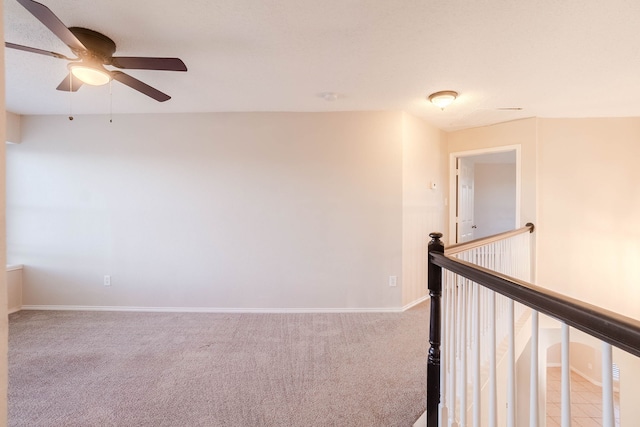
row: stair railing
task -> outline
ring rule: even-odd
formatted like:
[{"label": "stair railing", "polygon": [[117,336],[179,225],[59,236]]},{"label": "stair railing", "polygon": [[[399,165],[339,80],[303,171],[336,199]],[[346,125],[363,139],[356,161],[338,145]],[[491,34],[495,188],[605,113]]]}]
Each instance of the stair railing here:
[{"label": "stair railing", "polygon": [[[516,376],[515,371],[516,333],[527,322],[531,327],[526,336],[531,350],[529,402],[529,426],[537,427],[546,423],[540,419],[538,356],[538,339],[539,333],[538,312],[559,320],[562,325],[562,426],[571,426],[570,399],[569,342],[570,326],[602,341],[603,427],[614,427],[611,345],[640,358],[640,322],[624,316],[548,290],[530,283],[531,245],[525,237],[535,229],[532,223],[520,229],[445,249],[440,233],[431,233],[432,240],[429,244],[428,284],[431,304],[427,377],[427,402],[426,421],[428,427],[455,426],[505,425],[511,427],[516,425]],[[506,412],[499,411],[496,374],[498,358],[506,359]],[[482,395],[489,397],[481,406]]]}]

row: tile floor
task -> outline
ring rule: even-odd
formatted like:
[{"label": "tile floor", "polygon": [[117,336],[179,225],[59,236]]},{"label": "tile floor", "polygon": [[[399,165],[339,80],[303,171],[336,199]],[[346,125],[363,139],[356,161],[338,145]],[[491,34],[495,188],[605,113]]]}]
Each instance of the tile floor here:
[{"label": "tile floor", "polygon": [[[602,426],[602,388],[594,385],[577,373],[571,372],[571,405],[572,425],[581,427]],[[548,368],[547,373],[547,427],[561,427],[561,368],[557,368]],[[614,392],[614,413],[616,426],[620,426],[619,401],[619,394]]]}]

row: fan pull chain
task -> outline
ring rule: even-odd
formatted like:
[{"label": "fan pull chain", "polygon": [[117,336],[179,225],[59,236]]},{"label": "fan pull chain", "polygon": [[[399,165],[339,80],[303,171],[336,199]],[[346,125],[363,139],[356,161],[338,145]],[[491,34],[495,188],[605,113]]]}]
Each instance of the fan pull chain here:
[{"label": "fan pull chain", "polygon": [[72,98],[73,100],[72,93],[72,86],[73,82],[72,77],[72,73],[69,73],[69,119],[71,122],[74,118],[72,114]]}]

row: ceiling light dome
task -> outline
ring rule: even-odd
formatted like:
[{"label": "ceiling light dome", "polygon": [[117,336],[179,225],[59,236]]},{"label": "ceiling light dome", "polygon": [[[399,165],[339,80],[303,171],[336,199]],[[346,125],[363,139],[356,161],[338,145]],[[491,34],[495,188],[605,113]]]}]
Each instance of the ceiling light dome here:
[{"label": "ceiling light dome", "polygon": [[458,93],[454,91],[439,91],[428,96],[429,101],[443,110],[452,103],[454,102],[458,95]]},{"label": "ceiling light dome", "polygon": [[68,66],[72,74],[81,81],[86,84],[97,86],[103,85],[107,83],[111,80],[111,76],[107,70],[100,66],[81,62],[79,63],[72,63]]}]

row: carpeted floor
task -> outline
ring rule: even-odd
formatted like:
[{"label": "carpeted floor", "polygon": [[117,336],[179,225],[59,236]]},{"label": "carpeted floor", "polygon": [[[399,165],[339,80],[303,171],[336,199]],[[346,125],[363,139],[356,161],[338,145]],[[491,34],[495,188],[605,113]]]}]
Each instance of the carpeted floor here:
[{"label": "carpeted floor", "polygon": [[269,314],[227,314],[23,311],[10,315],[9,364],[9,426],[359,426],[411,426],[425,409],[428,319],[427,302],[403,313]]}]

